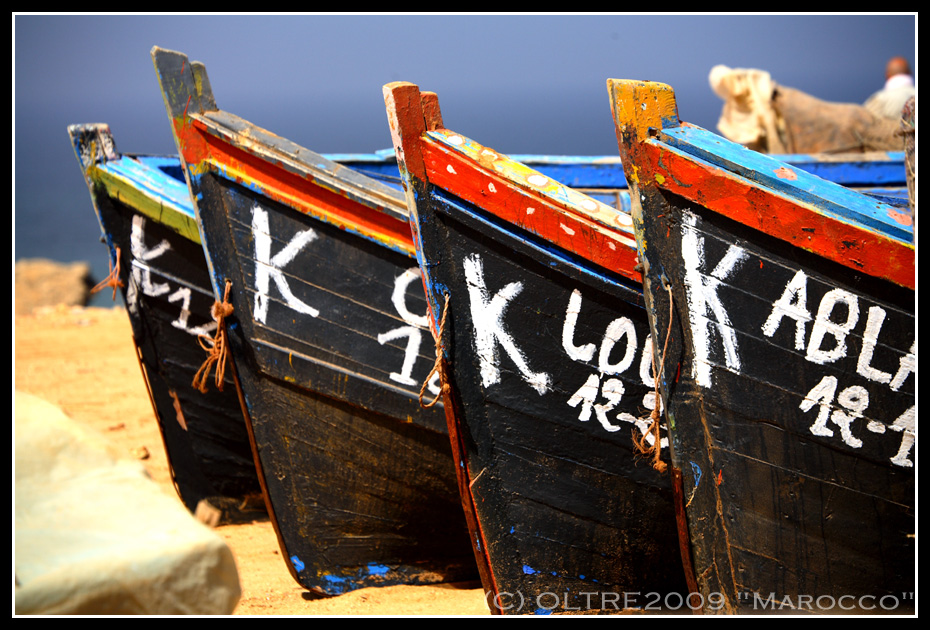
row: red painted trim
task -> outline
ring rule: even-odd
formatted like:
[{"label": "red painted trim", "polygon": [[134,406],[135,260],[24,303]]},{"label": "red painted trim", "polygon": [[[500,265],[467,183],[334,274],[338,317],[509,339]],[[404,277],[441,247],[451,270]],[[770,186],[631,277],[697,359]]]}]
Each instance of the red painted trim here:
[{"label": "red painted trim", "polygon": [[[500,592],[490,559],[488,545],[483,530],[471,486],[471,475],[467,457],[467,451],[456,417],[458,394],[451,386],[449,388],[443,387],[442,395],[452,452],[460,498],[470,536],[476,536],[480,544],[480,550],[475,547],[475,540],[469,540],[475,555],[477,568],[483,584],[497,596]],[[502,614],[502,611],[488,602],[491,614]],[[489,593],[485,593],[486,600]]]},{"label": "red painted trim", "polygon": [[818,213],[814,209],[709,165],[695,162],[656,142],[645,142],[639,152],[639,174],[651,174],[651,181],[640,181],[641,186],[654,185],[745,225],[827,259],[868,275],[886,279],[910,289],[915,289],[915,254],[914,247],[870,230]]},{"label": "red painted trim", "polygon": [[379,210],[356,201],[325,187],[310,176],[302,176],[287,170],[281,166],[241,149],[219,137],[209,133],[205,125],[197,121],[186,124],[175,121],[175,133],[185,161],[192,172],[199,175],[207,171],[224,171],[227,176],[251,188],[256,188],[270,198],[341,228],[354,231],[399,249],[413,257],[415,253],[409,224]]},{"label": "red painted trim", "polygon": [[[634,269],[637,263],[637,254],[634,237],[619,231],[615,233],[587,218],[578,214],[569,206],[563,206],[519,186],[425,136],[421,136],[420,145],[428,182],[484,209],[501,219],[539,236],[602,267],[641,283],[642,275]],[[493,184],[494,192],[490,190],[489,184]]]}]

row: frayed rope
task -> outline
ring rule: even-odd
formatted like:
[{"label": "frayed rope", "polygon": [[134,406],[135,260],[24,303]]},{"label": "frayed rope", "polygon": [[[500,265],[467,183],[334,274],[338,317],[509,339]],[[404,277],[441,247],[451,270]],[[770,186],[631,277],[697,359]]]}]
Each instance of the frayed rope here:
[{"label": "frayed rope", "polygon": [[191,384],[202,393],[207,393],[207,381],[211,367],[216,363],[215,384],[218,390],[222,392],[225,372],[225,367],[228,355],[228,342],[224,319],[233,313],[233,307],[228,301],[232,283],[227,279],[222,302],[216,300],[211,309],[211,314],[217,325],[217,330],[214,338],[202,334],[198,336],[198,343],[209,354],[203,364],[195,375]]},{"label": "frayed rope", "polygon": [[120,269],[121,248],[115,247],[116,257],[115,267],[112,260],[109,261],[109,273],[107,277],[90,290],[92,294],[96,293],[108,287],[113,287],[113,293],[112,298],[115,302],[117,289],[126,285],[119,279]]}]

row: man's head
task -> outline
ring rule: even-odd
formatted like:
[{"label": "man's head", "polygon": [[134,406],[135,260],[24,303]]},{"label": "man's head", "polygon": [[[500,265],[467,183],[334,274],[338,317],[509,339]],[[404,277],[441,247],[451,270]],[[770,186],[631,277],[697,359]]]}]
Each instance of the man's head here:
[{"label": "man's head", "polygon": [[895,57],[890,59],[886,66],[886,78],[890,78],[897,75],[904,74],[910,75],[911,73],[910,67],[908,61],[902,57]]}]

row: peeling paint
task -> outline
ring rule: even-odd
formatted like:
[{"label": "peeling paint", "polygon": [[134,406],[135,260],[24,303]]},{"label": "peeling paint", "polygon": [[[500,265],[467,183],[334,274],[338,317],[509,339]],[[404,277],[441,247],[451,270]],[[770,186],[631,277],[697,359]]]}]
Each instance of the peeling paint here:
[{"label": "peeling paint", "polygon": [[699,465],[692,461],[690,463],[694,477],[694,489],[696,490],[700,483],[702,476],[702,471]]},{"label": "peeling paint", "polygon": [[913,225],[913,218],[909,214],[905,213],[898,212],[894,210],[889,210],[887,214],[891,219],[904,226],[908,227]]},{"label": "peeling paint", "polygon": [[780,179],[785,179],[791,181],[797,180],[798,178],[797,173],[790,169],[784,166],[778,168],[773,171],[776,176]]}]

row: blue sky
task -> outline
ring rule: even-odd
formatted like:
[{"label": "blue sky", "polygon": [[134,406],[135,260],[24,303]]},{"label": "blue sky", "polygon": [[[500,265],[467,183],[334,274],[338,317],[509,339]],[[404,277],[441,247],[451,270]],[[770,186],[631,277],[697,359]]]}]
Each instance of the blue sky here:
[{"label": "blue sky", "polygon": [[180,51],[206,64],[218,106],[318,152],[366,152],[391,146],[380,88],[389,81],[406,80],[438,93],[446,126],[498,150],[511,153],[615,155],[617,150],[606,89],[606,78],[648,79],[668,83],[676,90],[681,118],[713,130],[722,104],[710,89],[706,78],[713,64],[766,69],[778,83],[801,89],[828,101],[861,102],[882,85],[885,61],[900,54],[916,65],[916,15],[505,15],[349,15],[195,16],[21,15],[14,15],[14,258],[40,255],[62,260],[103,258],[90,201],[66,137],[68,123],[109,122],[120,150],[130,152],[176,153],[149,53],[153,45]]}]

